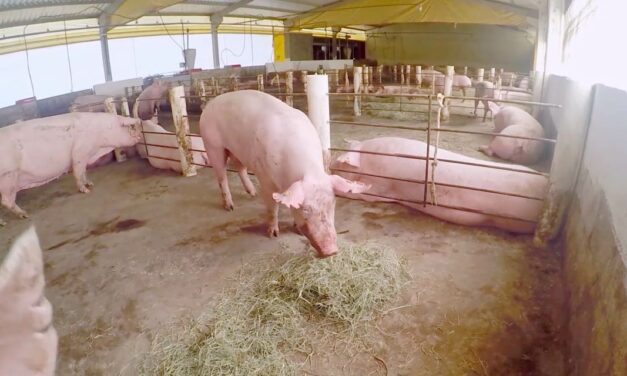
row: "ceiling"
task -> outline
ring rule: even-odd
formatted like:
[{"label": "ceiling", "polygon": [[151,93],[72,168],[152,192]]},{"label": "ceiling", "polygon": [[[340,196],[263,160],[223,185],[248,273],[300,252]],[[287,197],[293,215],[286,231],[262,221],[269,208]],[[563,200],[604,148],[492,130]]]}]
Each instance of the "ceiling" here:
[{"label": "ceiling", "polygon": [[[183,15],[201,15],[205,16],[215,14],[241,17],[265,19],[285,19],[297,14],[309,11],[318,7],[336,2],[336,0],[188,0],[184,1],[170,0],[135,1],[131,0],[2,0],[0,4],[0,28],[6,28],[41,23],[69,20],[97,18],[104,22],[113,26],[126,23],[143,16],[156,14],[172,16]],[[537,14],[538,7],[547,0],[479,0],[488,3],[494,3],[505,4],[531,17]]]}]

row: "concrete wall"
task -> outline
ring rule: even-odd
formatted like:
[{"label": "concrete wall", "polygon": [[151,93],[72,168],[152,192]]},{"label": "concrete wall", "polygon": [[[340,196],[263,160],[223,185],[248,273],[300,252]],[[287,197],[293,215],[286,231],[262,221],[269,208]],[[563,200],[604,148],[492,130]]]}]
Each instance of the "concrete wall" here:
[{"label": "concrete wall", "polygon": [[563,266],[568,295],[569,321],[567,329],[569,361],[568,375],[627,375],[627,251],[625,247],[627,243],[627,175],[623,172],[627,164],[627,128],[624,123],[627,118],[627,93],[600,85],[588,89],[562,77],[550,77],[545,101],[561,99],[564,106],[561,112],[545,113],[542,120],[552,122],[558,132],[558,143],[552,168],[550,200],[554,200],[556,213],[568,213],[561,239],[563,246]]},{"label": "concrete wall", "polygon": [[366,58],[371,59],[376,59],[379,64],[395,64],[400,63],[438,65],[446,65],[503,68],[508,71],[529,72],[532,68],[535,41],[529,40],[526,33],[510,28],[486,25],[474,25],[422,23],[423,24],[408,24],[392,25],[376,29],[368,33],[366,43]]}]

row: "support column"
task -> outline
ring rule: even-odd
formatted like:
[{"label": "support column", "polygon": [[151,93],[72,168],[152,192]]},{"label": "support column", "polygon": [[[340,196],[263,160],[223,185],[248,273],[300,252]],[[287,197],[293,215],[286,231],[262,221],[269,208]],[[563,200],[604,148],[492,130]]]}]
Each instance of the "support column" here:
[{"label": "support column", "polygon": [[213,54],[213,61],[214,69],[220,68],[220,55],[218,37],[218,28],[222,21],[224,17],[220,16],[213,15],[210,17],[211,25],[212,48]]},{"label": "support column", "polygon": [[308,116],[318,133],[323,151],[324,165],[326,170],[328,171],[330,160],[330,121],[328,79],[327,75],[308,75],[306,78],[306,89],[308,105]]},{"label": "support column", "polygon": [[[443,91],[445,98],[452,95],[453,82],[454,70],[454,66],[447,66],[446,71],[446,75],[444,79],[444,86]],[[450,117],[450,113],[448,105],[450,99],[446,98],[444,100],[444,107],[441,113],[441,120],[448,120]]]},{"label": "support column", "polygon": [[105,81],[109,82],[112,81],[112,74],[111,67],[109,50],[107,32],[107,28],[101,24],[100,28],[100,37],[101,55],[102,57]]}]

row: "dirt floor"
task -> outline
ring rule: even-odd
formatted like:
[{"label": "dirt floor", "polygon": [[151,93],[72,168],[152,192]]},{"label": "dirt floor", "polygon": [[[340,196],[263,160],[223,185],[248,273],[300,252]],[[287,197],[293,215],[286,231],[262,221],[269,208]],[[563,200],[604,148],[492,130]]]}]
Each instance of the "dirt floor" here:
[{"label": "dirt floor", "polygon": [[[12,240],[31,223],[35,223],[44,250],[47,294],[55,309],[54,323],[61,339],[57,375],[137,375],[136,367],[155,335],[165,333],[210,308],[211,299],[233,282],[231,278],[245,264],[280,253],[282,245],[305,252],[306,240],[293,232],[287,211],[281,210],[281,235],[278,240],[265,237],[264,208],[260,199],[248,197],[234,174],[230,178],[236,209],[228,213],[221,208],[218,187],[208,169],[200,169],[197,177],[186,178],[152,168],[142,159],[107,165],[88,172],[96,187],[90,195],[79,194],[70,175],[49,184],[19,193],[18,202],[31,216],[31,220],[17,220],[2,208],[0,214],[9,224],[0,230],[0,255],[4,255]],[[396,204],[370,204],[338,198],[336,210],[336,225],[340,242],[376,241],[387,245],[407,259],[413,280],[395,306],[378,324],[376,354],[363,354],[352,359],[314,356],[305,373],[319,375],[564,375],[564,360],[562,336],[563,303],[559,255],[553,249],[533,249],[530,236],[515,236],[498,230],[471,228],[445,223]],[[490,137],[446,134],[440,146],[481,158],[475,147]],[[339,126],[333,128],[333,144],[338,146],[343,138],[362,139],[390,132]],[[455,118],[467,128],[488,130],[491,125],[465,118]],[[392,134],[407,136],[412,133],[396,131]]]}]

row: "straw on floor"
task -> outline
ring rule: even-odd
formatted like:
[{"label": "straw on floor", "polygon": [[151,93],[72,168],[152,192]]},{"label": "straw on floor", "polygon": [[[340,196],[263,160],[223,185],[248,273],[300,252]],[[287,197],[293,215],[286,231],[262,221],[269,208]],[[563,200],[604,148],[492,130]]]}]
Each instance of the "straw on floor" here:
[{"label": "straw on floor", "polygon": [[396,300],[403,286],[409,279],[404,263],[392,250],[373,244],[344,246],[338,255],[328,259],[320,260],[308,255],[288,255],[265,263],[246,266],[237,281],[237,286],[224,292],[202,317],[195,320],[177,335],[156,339],[140,373],[144,375],[180,376],[203,375],[296,375],[311,356],[329,346],[320,345],[342,342],[343,351],[362,351],[367,349],[374,322],[388,305]]}]

